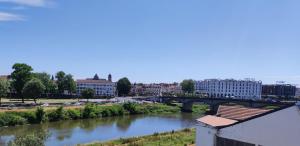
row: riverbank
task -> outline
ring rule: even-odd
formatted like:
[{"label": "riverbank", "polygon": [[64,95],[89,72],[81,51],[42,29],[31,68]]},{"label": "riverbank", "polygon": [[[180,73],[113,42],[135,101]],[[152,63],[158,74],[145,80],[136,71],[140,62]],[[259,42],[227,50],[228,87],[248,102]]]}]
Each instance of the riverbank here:
[{"label": "riverbank", "polygon": [[195,144],[195,136],[196,134],[195,129],[183,129],[185,130],[176,131],[161,133],[156,133],[152,135],[138,137],[128,138],[123,139],[123,138],[115,140],[99,143],[98,142],[89,144],[79,145],[77,146],[128,146],[132,145],[137,146],[152,146],[156,145],[163,146],[190,146]]},{"label": "riverbank", "polygon": [[[65,109],[61,107],[56,108],[58,109],[46,110],[40,107],[33,111],[31,110],[27,111],[13,112],[8,112],[0,113],[0,127],[7,126],[12,126],[28,124],[35,124],[40,123],[57,121],[64,120],[74,120],[81,119],[98,118],[116,116],[130,115],[141,114],[160,114],[179,113],[181,110],[180,105],[176,105],[154,104],[144,104],[127,103],[123,104],[105,105],[107,106],[100,105],[88,104],[82,108],[74,109]],[[197,105],[192,109],[196,113],[205,113],[208,109],[208,105]]]}]

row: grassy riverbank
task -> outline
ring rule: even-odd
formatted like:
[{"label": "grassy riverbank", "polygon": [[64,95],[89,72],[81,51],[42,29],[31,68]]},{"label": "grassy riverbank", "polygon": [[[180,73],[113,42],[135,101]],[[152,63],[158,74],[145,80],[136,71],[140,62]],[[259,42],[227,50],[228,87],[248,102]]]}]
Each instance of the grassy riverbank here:
[{"label": "grassy riverbank", "polygon": [[115,140],[105,142],[101,143],[94,143],[82,145],[77,145],[80,146],[189,146],[194,144],[195,142],[195,129],[186,129],[179,131],[175,131],[163,133],[156,133],[152,135],[138,137],[128,138],[123,139],[123,138]]},{"label": "grassy riverbank", "polygon": [[[116,104],[107,106],[99,105],[89,104],[82,108],[76,109],[65,109],[62,107],[58,107],[57,109],[45,110],[39,107],[35,110],[24,111],[16,112],[6,112],[0,113],[0,127],[5,126],[11,126],[29,124],[34,124],[39,123],[56,121],[65,120],[71,120],[93,118],[98,118],[116,116],[130,115],[139,114],[160,114],[179,113],[181,110],[179,105],[173,105],[173,106],[162,104],[142,104],[127,103],[123,104]],[[206,112],[209,106],[204,105],[197,105],[192,109],[197,113]]]}]

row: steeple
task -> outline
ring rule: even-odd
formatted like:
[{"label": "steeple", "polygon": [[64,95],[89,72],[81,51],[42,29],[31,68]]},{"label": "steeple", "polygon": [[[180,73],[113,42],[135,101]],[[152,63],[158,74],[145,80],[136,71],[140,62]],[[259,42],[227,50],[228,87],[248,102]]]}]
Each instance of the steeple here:
[{"label": "steeple", "polygon": [[112,82],[112,75],[110,73],[108,76],[108,81],[111,82]]},{"label": "steeple", "polygon": [[95,74],[93,78],[93,80],[99,80],[99,78],[97,74]]}]

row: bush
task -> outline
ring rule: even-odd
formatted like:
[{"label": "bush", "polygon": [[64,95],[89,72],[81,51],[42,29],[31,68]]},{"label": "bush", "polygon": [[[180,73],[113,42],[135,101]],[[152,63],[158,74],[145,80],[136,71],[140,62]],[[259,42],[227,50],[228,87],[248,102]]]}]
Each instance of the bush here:
[{"label": "bush", "polygon": [[93,118],[97,117],[98,113],[97,110],[97,106],[93,104],[87,104],[84,108],[82,113],[82,117],[85,118]]},{"label": "bush", "polygon": [[127,102],[129,103],[125,103],[124,102],[123,107],[125,110],[129,111],[130,114],[137,114],[141,112],[138,111],[137,104],[135,103]]},{"label": "bush", "polygon": [[75,119],[73,120],[77,119],[80,119],[81,118],[81,114],[79,110],[74,110],[76,109],[72,110],[67,110],[66,112],[68,116],[70,119]]},{"label": "bush", "polygon": [[64,110],[62,106],[59,107],[55,110],[49,113],[48,116],[49,121],[56,121],[69,119],[69,117],[65,110]]},{"label": "bush", "polygon": [[47,121],[47,118],[46,113],[42,107],[38,107],[35,112],[36,120],[39,124],[40,123]]},{"label": "bush", "polygon": [[0,117],[0,126],[9,126],[22,125],[27,123],[27,120],[24,118],[20,116],[12,114],[8,113],[10,114],[1,114]]},{"label": "bush", "polygon": [[44,143],[49,136],[48,132],[40,132],[40,133],[28,135],[22,136],[18,136],[12,141],[10,141],[8,145],[11,146],[42,146],[46,145]]}]

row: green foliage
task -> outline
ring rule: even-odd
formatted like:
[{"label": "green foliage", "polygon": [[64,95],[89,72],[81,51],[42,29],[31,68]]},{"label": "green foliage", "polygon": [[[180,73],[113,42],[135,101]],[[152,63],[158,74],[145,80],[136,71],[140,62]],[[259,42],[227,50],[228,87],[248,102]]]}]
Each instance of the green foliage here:
[{"label": "green foliage", "polygon": [[67,74],[67,76],[63,71],[59,71],[56,75],[58,89],[59,93],[63,93],[66,89],[69,93],[74,93],[76,90],[76,82],[74,80],[72,75],[71,74]]},{"label": "green foliage", "polygon": [[1,79],[0,80],[0,106],[1,104],[1,99],[2,97],[6,97],[6,96],[9,91],[9,82],[7,80]]},{"label": "green foliage", "polygon": [[44,144],[48,137],[49,137],[49,133],[46,131],[42,131],[44,132],[41,132],[33,134],[28,135],[18,136],[12,141],[10,141],[8,145],[11,146],[45,146],[45,144]]},{"label": "green foliage", "polygon": [[65,120],[69,119],[69,117],[68,113],[64,110],[62,106],[59,107],[55,110],[50,112],[48,115],[48,120],[50,121],[54,121]]},{"label": "green foliage", "polygon": [[94,90],[90,88],[85,88],[87,89],[82,90],[81,94],[82,98],[89,99],[93,98],[95,94],[95,91]]},{"label": "green foliage", "polygon": [[13,65],[12,69],[14,70],[11,75],[12,81],[12,87],[14,88],[18,95],[22,97],[22,101],[24,102],[24,99],[22,95],[22,91],[26,82],[27,82],[31,79],[32,73],[31,73],[33,69],[32,68],[32,67],[26,64],[17,63]]},{"label": "green foliage", "polygon": [[196,135],[195,129],[183,129],[185,130],[169,132],[161,133],[155,133],[151,135],[138,137],[126,138],[121,138],[117,140],[114,140],[102,143],[95,143],[85,145],[87,146],[180,146],[191,145],[195,143],[195,139]]},{"label": "green foliage", "polygon": [[194,85],[195,84],[193,80],[191,79],[187,80],[183,80],[180,85],[181,85],[182,89],[185,93],[194,93],[195,88]]},{"label": "green foliage", "polygon": [[83,118],[93,118],[97,117],[98,113],[97,106],[94,104],[87,104],[84,108],[82,114]]},{"label": "green foliage", "polygon": [[31,80],[26,83],[22,91],[23,95],[29,98],[33,98],[36,103],[36,99],[44,92],[45,88],[45,87],[42,82],[38,79],[36,78],[32,78]]},{"label": "green foliage", "polygon": [[131,89],[131,84],[129,80],[127,80],[129,79],[125,77],[125,78],[120,79],[117,83],[117,87],[118,95],[120,96],[124,96],[128,95]]},{"label": "green foliage", "polygon": [[141,111],[138,110],[137,105],[138,104],[134,103],[128,102],[129,103],[124,103],[123,106],[124,109],[128,111],[129,111],[130,114],[139,114]]},{"label": "green foliage", "polygon": [[47,74],[49,73],[41,72],[43,73],[33,73],[33,77],[34,77],[38,79],[42,82],[45,87],[45,93],[51,93],[53,94],[57,92],[57,87],[56,83],[52,80],[51,79],[51,75]]},{"label": "green foliage", "polygon": [[36,122],[41,123],[45,122],[46,120],[47,122],[47,118],[46,113],[42,107],[38,107],[35,112],[36,120]]},{"label": "green foliage", "polygon": [[0,126],[9,126],[22,125],[27,123],[27,120],[24,118],[18,115],[14,115],[14,114],[9,113],[7,114],[0,114]]},{"label": "green foliage", "polygon": [[81,114],[80,110],[72,109],[70,109],[66,111],[67,114],[70,119],[75,119],[73,120],[80,119],[81,118]]}]

